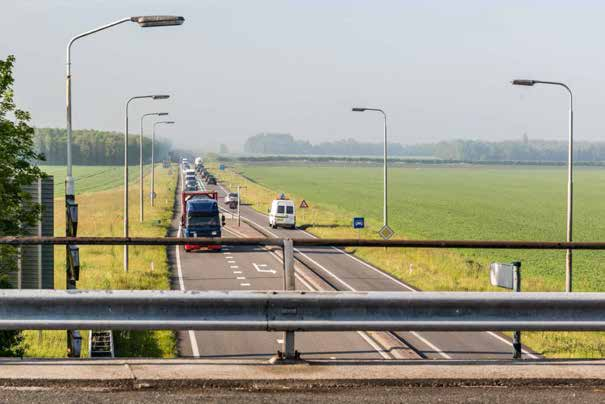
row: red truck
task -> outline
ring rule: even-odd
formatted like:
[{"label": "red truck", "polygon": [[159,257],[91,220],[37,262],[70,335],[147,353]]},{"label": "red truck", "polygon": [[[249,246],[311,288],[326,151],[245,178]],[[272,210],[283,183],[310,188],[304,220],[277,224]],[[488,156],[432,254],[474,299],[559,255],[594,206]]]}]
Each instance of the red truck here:
[{"label": "red truck", "polygon": [[[213,192],[199,191],[183,191],[181,195],[181,229],[183,237],[221,238],[221,226],[225,226],[225,217],[220,215],[218,201],[218,193],[214,191]],[[193,244],[186,244],[184,247],[186,252],[203,248],[202,246]],[[204,246],[209,250],[214,251],[220,251],[222,247],[220,244]]]}]

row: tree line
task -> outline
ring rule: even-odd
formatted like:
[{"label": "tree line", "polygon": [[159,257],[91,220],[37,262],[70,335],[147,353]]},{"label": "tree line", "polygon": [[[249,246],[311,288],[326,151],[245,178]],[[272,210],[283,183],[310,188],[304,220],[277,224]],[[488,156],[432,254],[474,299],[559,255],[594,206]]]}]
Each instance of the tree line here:
[{"label": "tree line", "polygon": [[[124,137],[123,133],[92,130],[73,130],[72,135],[72,163],[78,165],[119,165],[124,163]],[[66,129],[62,128],[36,128],[34,138],[34,143],[36,151],[45,157],[44,164],[55,165],[66,165],[67,140]],[[128,141],[128,160],[133,163],[139,161],[139,135],[130,134]],[[168,158],[168,154],[171,148],[171,143],[167,140],[156,138],[155,145],[155,160],[159,161]],[[151,162],[151,138],[143,137],[143,155],[146,162]]]},{"label": "tree line", "polygon": [[[388,150],[390,156],[407,157],[453,161],[476,162],[546,162],[551,163],[567,161],[567,142],[559,141],[529,140],[525,134],[522,139],[496,142],[490,142],[474,140],[456,140],[414,145],[404,145],[397,143],[389,143]],[[360,142],[353,139],[347,139],[330,142],[324,142],[314,145],[307,141],[298,140],[289,134],[262,133],[248,138],[244,145],[244,152],[250,154],[304,156],[383,156],[383,144]],[[605,142],[575,142],[574,147],[574,158],[579,162],[605,162]]]}]

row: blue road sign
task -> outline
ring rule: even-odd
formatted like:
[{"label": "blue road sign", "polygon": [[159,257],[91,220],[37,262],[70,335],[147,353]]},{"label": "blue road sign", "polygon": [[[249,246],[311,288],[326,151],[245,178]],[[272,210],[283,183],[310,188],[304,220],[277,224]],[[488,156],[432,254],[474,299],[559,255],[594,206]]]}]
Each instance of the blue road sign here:
[{"label": "blue road sign", "polygon": [[364,218],[365,217],[357,217],[353,218],[353,228],[356,229],[361,229],[365,227]]},{"label": "blue road sign", "polygon": [[220,164],[219,166],[219,170],[223,171],[224,169],[225,171],[225,166],[224,164]]}]

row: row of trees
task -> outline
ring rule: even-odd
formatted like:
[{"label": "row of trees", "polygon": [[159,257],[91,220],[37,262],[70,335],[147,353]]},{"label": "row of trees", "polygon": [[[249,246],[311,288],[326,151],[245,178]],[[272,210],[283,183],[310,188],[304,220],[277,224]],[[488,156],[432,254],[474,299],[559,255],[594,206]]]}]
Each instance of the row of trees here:
[{"label": "row of trees", "polygon": [[[297,140],[289,134],[262,133],[248,138],[244,145],[244,152],[253,154],[282,155],[317,155],[340,156],[367,156],[382,155],[383,151],[383,145],[378,143],[366,143],[358,142],[353,139],[347,139],[331,142],[324,142],[314,145],[307,141]],[[389,145],[389,150],[392,155],[406,155],[407,147],[395,143]]]},{"label": "row of trees", "polygon": [[[522,139],[518,141],[489,142],[468,140],[455,140],[428,144],[410,145],[403,145],[396,143],[389,143],[389,156],[434,158],[444,160],[485,162],[490,161],[549,162],[561,162],[567,160],[567,142],[535,140],[529,140],[525,134]],[[320,156],[382,156],[384,146],[380,143],[365,143],[350,139],[321,143],[314,145],[307,141],[297,140],[289,134],[279,134],[263,133],[248,138],[244,146],[244,151],[251,154],[305,156],[311,155]],[[605,142],[576,142],[574,146],[574,156],[577,161],[588,162],[605,162]]]},{"label": "row of trees", "polygon": [[[72,134],[72,158],[73,164],[82,165],[116,165],[123,164],[124,158],[124,137],[122,133],[91,130],[75,130]],[[37,128],[35,132],[34,143],[37,152],[45,156],[45,164],[54,165],[66,165],[66,129],[60,128]],[[156,138],[155,147],[155,157],[156,161],[168,158],[168,153],[171,148],[171,143],[166,140]],[[139,158],[139,135],[130,135],[128,149],[129,162],[136,162]],[[143,146],[145,162],[151,160],[151,139],[144,136]]]}]

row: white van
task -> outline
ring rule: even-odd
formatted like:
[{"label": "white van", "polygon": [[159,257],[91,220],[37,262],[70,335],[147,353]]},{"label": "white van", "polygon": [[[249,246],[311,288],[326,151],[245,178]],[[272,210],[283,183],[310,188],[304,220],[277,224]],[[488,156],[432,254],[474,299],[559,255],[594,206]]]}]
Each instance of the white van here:
[{"label": "white van", "polygon": [[269,226],[273,228],[282,227],[287,227],[293,229],[296,227],[296,223],[295,208],[293,201],[285,199],[278,199],[272,201],[271,208],[269,212]]}]

